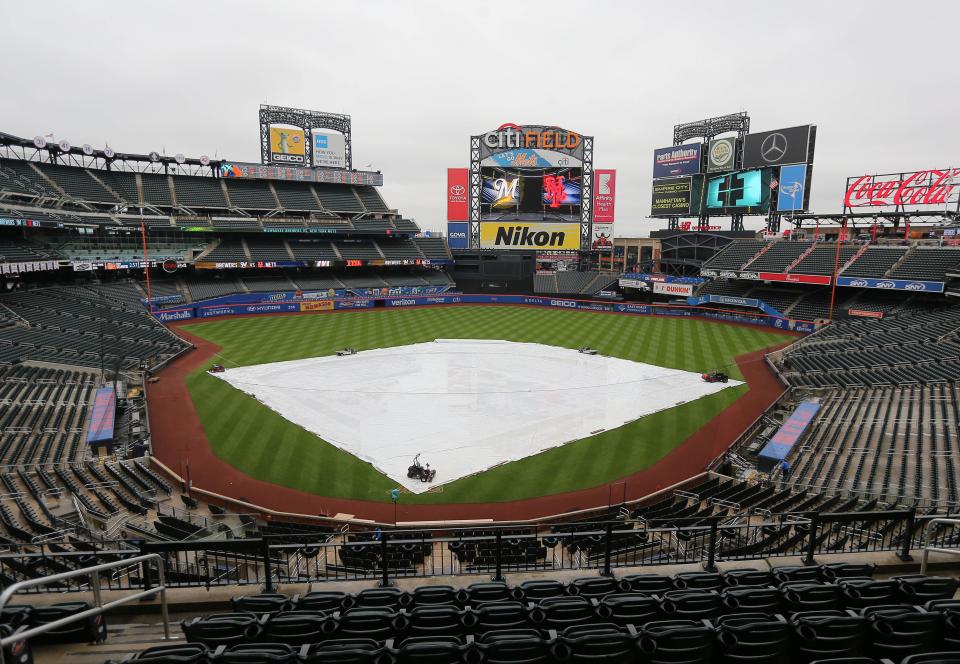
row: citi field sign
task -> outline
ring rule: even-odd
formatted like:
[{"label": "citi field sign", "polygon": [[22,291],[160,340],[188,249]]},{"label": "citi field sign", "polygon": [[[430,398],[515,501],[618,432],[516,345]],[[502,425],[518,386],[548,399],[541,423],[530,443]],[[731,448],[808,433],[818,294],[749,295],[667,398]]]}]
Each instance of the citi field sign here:
[{"label": "citi field sign", "polygon": [[480,135],[481,159],[491,155],[511,150],[523,149],[550,150],[571,155],[579,159],[583,158],[583,137],[576,132],[556,127],[537,125],[520,125],[513,123],[504,123],[495,130]]}]

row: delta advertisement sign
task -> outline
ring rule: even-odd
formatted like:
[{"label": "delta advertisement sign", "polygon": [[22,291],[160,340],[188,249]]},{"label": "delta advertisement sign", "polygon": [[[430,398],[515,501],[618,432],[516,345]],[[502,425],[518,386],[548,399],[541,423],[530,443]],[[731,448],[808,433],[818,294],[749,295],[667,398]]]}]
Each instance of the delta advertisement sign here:
[{"label": "delta advertisement sign", "polygon": [[920,292],[940,293],[944,292],[944,282],[935,281],[867,278],[859,277],[849,277],[837,276],[837,286],[857,287],[863,288]]},{"label": "delta advertisement sign", "polygon": [[847,187],[844,199],[844,206],[848,209],[864,207],[876,208],[919,209],[958,207],[960,203],[960,167],[959,168],[933,169],[895,174],[867,175],[847,179]]}]

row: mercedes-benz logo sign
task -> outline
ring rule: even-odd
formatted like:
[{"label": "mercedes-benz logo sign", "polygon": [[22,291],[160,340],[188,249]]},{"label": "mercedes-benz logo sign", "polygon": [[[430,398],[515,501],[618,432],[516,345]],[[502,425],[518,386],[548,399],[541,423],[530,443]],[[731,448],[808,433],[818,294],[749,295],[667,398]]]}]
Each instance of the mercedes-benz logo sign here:
[{"label": "mercedes-benz logo sign", "polygon": [[788,143],[784,134],[778,133],[773,133],[766,137],[763,141],[760,148],[761,156],[766,163],[774,163],[782,159],[786,154]]},{"label": "mercedes-benz logo sign", "polygon": [[450,188],[450,192],[455,196],[462,196],[465,192],[465,187],[462,185],[452,185]]}]

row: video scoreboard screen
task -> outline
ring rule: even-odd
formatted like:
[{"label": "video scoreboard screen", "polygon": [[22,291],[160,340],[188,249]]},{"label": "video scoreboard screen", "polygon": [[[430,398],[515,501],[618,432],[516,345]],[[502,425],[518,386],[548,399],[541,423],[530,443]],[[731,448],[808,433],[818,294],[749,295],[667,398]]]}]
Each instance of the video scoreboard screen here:
[{"label": "video scoreboard screen", "polygon": [[704,195],[703,211],[707,213],[728,214],[738,213],[745,214],[762,214],[769,211],[771,190],[771,169],[756,169],[725,174],[708,178],[705,186]]},{"label": "video scoreboard screen", "polygon": [[550,220],[579,221],[581,215],[582,195],[582,168],[511,169],[495,167],[482,167],[481,172],[481,220]]}]

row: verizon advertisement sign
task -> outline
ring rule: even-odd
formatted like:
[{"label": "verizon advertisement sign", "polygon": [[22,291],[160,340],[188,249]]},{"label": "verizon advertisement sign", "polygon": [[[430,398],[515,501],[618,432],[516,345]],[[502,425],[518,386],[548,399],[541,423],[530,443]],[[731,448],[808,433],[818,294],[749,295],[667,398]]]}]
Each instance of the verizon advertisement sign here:
[{"label": "verizon advertisement sign", "polygon": [[848,178],[844,204],[846,208],[870,207],[875,208],[919,208],[924,207],[956,205],[960,197],[960,167],[951,169],[934,169],[896,174],[878,175],[865,175],[854,178]]},{"label": "verizon advertisement sign", "polygon": [[616,171],[612,169],[595,169],[594,174],[594,194],[593,217],[594,223],[614,223],[616,180]]},{"label": "verizon advertisement sign", "polygon": [[447,195],[447,220],[458,222],[468,221],[469,217],[468,194],[468,168],[448,168]]},{"label": "verizon advertisement sign", "polygon": [[688,297],[692,296],[694,288],[694,284],[667,283],[661,282],[653,282],[653,293],[679,297]]}]

